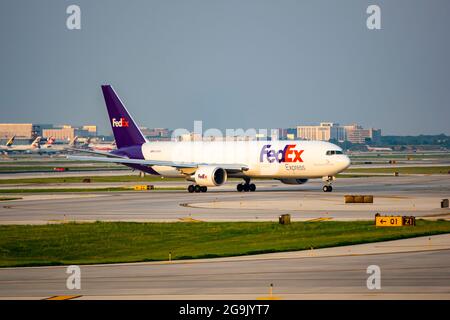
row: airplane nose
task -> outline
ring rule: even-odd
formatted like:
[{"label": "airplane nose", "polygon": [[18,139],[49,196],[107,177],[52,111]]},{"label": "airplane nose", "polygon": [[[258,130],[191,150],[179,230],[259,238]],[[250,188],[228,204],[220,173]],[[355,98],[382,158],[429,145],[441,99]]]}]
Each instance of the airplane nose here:
[{"label": "airplane nose", "polygon": [[344,168],[343,166],[343,170],[347,169],[350,166],[351,162],[350,158],[346,155],[344,155],[343,164]]}]

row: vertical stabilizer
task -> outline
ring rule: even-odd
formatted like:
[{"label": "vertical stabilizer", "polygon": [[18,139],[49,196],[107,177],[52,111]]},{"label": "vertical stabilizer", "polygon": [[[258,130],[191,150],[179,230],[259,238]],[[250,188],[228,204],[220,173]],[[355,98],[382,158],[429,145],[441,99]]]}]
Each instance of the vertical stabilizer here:
[{"label": "vertical stabilizer", "polygon": [[110,85],[102,85],[102,89],[109,117],[110,122],[115,139],[118,148],[122,148],[132,146],[141,145],[147,141],[120,99]]}]

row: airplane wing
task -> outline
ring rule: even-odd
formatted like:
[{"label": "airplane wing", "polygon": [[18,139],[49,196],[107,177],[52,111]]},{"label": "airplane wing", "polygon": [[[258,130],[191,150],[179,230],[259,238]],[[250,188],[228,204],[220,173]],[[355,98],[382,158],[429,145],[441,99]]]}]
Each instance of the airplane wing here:
[{"label": "airplane wing", "polygon": [[101,155],[106,157],[119,158],[124,158],[124,157],[110,153],[106,152],[97,151],[85,149],[73,148],[70,147],[66,149],[70,151],[74,151],[82,153],[88,153],[92,154]]},{"label": "airplane wing", "polygon": [[113,158],[100,157],[82,156],[72,156],[68,155],[67,158],[68,159],[83,161],[91,161],[112,163],[127,164],[137,164],[147,166],[168,166],[182,169],[183,168],[197,168],[203,165],[203,166],[210,165],[217,166],[229,171],[244,171],[248,170],[248,166],[241,164],[215,164],[195,163],[179,162],[167,161],[155,160],[133,159],[117,156]]}]

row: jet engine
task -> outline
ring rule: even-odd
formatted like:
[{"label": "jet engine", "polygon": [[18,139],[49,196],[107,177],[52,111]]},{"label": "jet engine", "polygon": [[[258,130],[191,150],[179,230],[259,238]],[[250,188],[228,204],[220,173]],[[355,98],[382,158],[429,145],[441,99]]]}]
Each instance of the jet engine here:
[{"label": "jet engine", "polygon": [[219,167],[207,166],[200,166],[191,178],[200,186],[219,186],[226,182],[227,178],[227,173],[225,169]]}]

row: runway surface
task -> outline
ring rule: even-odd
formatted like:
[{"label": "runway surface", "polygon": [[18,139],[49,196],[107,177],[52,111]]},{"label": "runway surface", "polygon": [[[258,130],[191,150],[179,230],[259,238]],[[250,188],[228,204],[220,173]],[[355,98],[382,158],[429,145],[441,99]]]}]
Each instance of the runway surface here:
[{"label": "runway surface", "polygon": [[[450,299],[450,235],[435,236],[370,244],[324,249],[229,258],[193,260],[169,262],[104,265],[81,266],[81,290],[67,290],[66,285],[66,267],[0,268],[0,299],[44,299],[52,296],[69,295],[80,295],[79,299],[256,299],[268,298],[269,285],[273,283],[273,295],[280,299]],[[378,265],[381,271],[381,289],[370,290],[367,286],[368,273],[367,268],[371,265]]]},{"label": "runway surface", "polygon": [[[273,295],[281,299],[450,299],[450,234],[412,239],[344,247],[240,257],[169,262],[81,266],[82,290],[67,290],[66,285],[66,267],[0,268],[0,299],[40,299],[62,295],[79,295],[81,299],[255,299],[267,297],[270,284],[274,284]],[[215,189],[211,188],[207,193],[190,194],[185,191],[173,191],[61,193],[8,195],[22,197],[22,200],[0,201],[0,224],[60,223],[66,221],[176,221],[188,217],[204,221],[248,221],[277,220],[280,213],[290,213],[293,220],[302,221],[319,218],[338,220],[373,219],[374,213],[412,215],[433,219],[450,217],[450,209],[440,209],[440,199],[450,198],[450,180],[448,175],[412,175],[395,177],[342,178],[335,181],[333,193],[323,193],[321,180],[312,180],[301,186],[284,185],[276,181],[256,181],[257,192],[239,193],[235,191],[235,181]],[[369,265],[378,265],[381,269],[381,290],[369,290],[366,285],[368,275],[366,271]],[[345,194],[374,194],[374,204],[344,204]],[[135,183],[92,183],[89,187],[121,186]],[[166,186],[186,186],[187,182],[155,182],[151,184]],[[59,187],[58,183],[44,186]],[[86,187],[85,183],[71,186]]]},{"label": "runway surface", "polygon": [[[450,218],[450,209],[440,209],[440,201],[444,198],[450,198],[450,178],[446,175],[424,175],[416,176],[353,178],[341,178],[334,183],[334,192],[324,193],[321,189],[323,182],[319,180],[312,180],[303,185],[284,185],[276,181],[256,181],[258,191],[241,193],[235,191],[235,183],[229,183],[222,187],[210,189],[207,193],[191,194],[184,191],[159,191],[99,193],[79,193],[7,195],[23,197],[22,200],[0,202],[0,224],[39,224],[51,222],[74,221],[176,221],[188,217],[205,221],[248,221],[277,220],[280,214],[289,213],[294,220],[302,221],[319,218],[327,218],[335,220],[364,220],[373,219],[375,213],[409,215],[432,218]],[[344,194],[374,194],[374,204],[344,204]],[[156,182],[155,185],[174,186],[187,186],[186,182]]]}]

